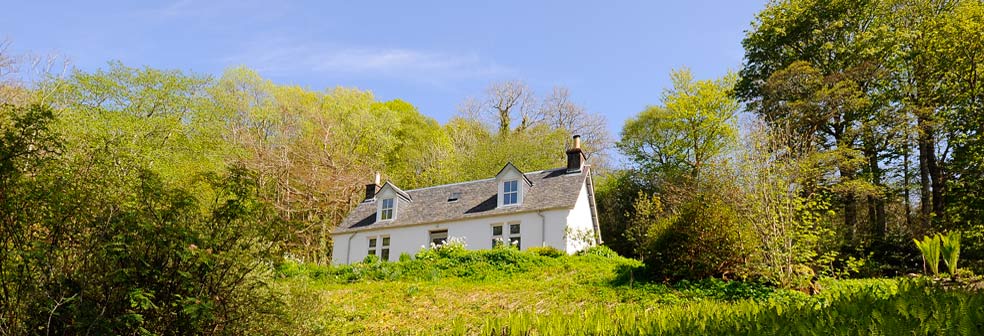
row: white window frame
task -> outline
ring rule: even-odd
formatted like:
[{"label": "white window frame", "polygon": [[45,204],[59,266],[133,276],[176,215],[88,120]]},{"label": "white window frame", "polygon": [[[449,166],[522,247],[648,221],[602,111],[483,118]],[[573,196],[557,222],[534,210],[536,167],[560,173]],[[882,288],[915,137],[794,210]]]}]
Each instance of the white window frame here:
[{"label": "white window frame", "polygon": [[378,255],[379,247],[379,240],[377,236],[370,236],[372,237],[367,237],[368,242],[367,243],[368,248],[367,249],[367,255]]},{"label": "white window frame", "polygon": [[[520,196],[521,188],[519,180],[509,180],[503,182],[503,190],[502,197],[503,195],[502,204],[504,206],[512,206],[520,204]],[[506,188],[510,184],[514,184],[515,186],[514,190],[510,191]],[[514,202],[508,204],[509,196],[514,196]]]},{"label": "white window frame", "polygon": [[[491,238],[493,248],[497,246],[497,244],[503,244],[507,240],[503,239],[503,233],[504,233],[507,226],[502,223],[491,223],[491,228],[492,240]],[[496,234],[495,231],[497,227],[500,233]]]},{"label": "white window frame", "polygon": [[[395,198],[386,198],[380,200],[379,213],[379,221],[395,220],[397,212],[397,208],[396,204],[397,202]],[[385,207],[387,202],[390,202],[389,207]],[[388,210],[389,218],[385,218]]]},{"label": "white window frame", "polygon": [[[367,255],[374,255],[378,257],[383,261],[389,261],[390,257],[392,238],[388,235],[380,235],[378,236],[371,236],[367,237],[368,241],[367,246]],[[386,255],[384,258],[384,253]]]},{"label": "white window frame", "polygon": [[[512,221],[504,223],[500,222],[494,223],[490,225],[492,246],[495,247],[497,243],[513,244],[514,239],[516,240],[518,249],[522,247],[521,235],[521,222],[517,221]],[[500,234],[494,234],[497,227],[501,229]],[[517,232],[513,234],[512,230],[513,226],[517,228]]]},{"label": "white window frame", "polygon": [[[428,245],[432,244],[432,243],[439,246],[443,245],[447,242],[450,237],[449,233],[447,229],[443,229],[439,230],[434,230],[428,231]],[[436,233],[440,233],[442,232],[444,233],[443,242],[439,244],[438,243],[434,243],[434,234]]]},{"label": "white window frame", "polygon": [[[511,246],[515,238],[516,246],[519,250],[522,248],[521,235],[521,223],[517,221],[507,223],[504,227],[504,231],[507,227],[509,229],[508,233],[504,232],[509,238],[508,242]],[[513,226],[517,228],[517,232],[513,233],[512,230]]]},{"label": "white window frame", "polygon": [[380,236],[379,253],[380,260],[385,261],[390,261],[391,253],[391,248],[390,248],[392,241],[391,237],[387,235],[383,236]]}]

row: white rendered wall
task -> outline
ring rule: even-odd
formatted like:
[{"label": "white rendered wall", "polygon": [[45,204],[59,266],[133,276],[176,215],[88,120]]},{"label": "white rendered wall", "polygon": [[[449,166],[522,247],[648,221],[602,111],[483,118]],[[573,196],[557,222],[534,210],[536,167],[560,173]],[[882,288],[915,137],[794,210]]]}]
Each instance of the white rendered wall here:
[{"label": "white rendered wall", "polygon": [[582,185],[576,202],[574,207],[567,215],[566,221],[567,227],[566,231],[567,235],[565,241],[565,250],[569,255],[593,245],[594,238],[593,223],[586,185]]},{"label": "white rendered wall", "polygon": [[[569,209],[545,210],[547,211],[494,216],[450,222],[373,230],[333,235],[333,264],[344,264],[360,262],[368,255],[368,237],[390,236],[390,254],[389,261],[398,261],[401,253],[416,254],[422,247],[430,244],[429,235],[431,231],[448,229],[448,236],[462,238],[466,243],[468,250],[488,249],[492,248],[492,226],[500,224],[520,223],[521,250],[525,250],[531,247],[548,245],[570,253],[577,252],[565,238],[565,228],[572,217]],[[503,226],[503,238],[508,239],[508,225]],[[591,228],[590,212],[588,212],[586,221],[589,229]],[[377,252],[381,247],[381,241],[377,240]],[[582,202],[579,196],[578,205]],[[586,207],[586,195],[584,201]]]}]

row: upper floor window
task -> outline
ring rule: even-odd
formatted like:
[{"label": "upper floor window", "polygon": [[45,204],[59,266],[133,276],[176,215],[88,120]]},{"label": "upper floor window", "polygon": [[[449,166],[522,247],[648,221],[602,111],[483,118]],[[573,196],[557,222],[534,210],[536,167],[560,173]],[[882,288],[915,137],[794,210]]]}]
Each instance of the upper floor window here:
[{"label": "upper floor window", "polygon": [[509,205],[518,204],[519,196],[519,186],[517,180],[513,180],[511,181],[507,181],[503,183],[503,198],[502,205]]},{"label": "upper floor window", "polygon": [[380,214],[380,220],[389,220],[393,219],[394,215],[394,199],[392,198],[382,199],[382,203],[380,209],[381,213]]}]

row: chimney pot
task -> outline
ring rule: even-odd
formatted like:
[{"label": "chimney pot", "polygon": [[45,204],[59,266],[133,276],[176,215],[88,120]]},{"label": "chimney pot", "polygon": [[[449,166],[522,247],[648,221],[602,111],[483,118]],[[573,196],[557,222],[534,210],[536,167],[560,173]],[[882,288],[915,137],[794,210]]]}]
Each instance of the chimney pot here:
[{"label": "chimney pot", "polygon": [[580,141],[580,135],[574,135],[573,138],[574,142],[574,146],[570,149],[566,151],[567,157],[567,173],[573,173],[580,172],[583,168],[584,163],[586,159],[581,148]]},{"label": "chimney pot", "polygon": [[375,195],[379,190],[381,188],[380,183],[380,172],[375,173],[374,183],[366,185],[365,196],[365,201],[373,200],[375,197]]}]

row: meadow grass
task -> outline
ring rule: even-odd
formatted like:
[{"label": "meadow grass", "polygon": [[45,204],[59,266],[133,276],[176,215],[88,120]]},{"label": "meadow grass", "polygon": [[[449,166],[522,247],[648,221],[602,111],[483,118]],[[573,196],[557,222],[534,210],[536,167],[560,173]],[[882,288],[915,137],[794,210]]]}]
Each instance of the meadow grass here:
[{"label": "meadow grass", "polygon": [[627,273],[641,266],[638,262],[616,256],[595,254],[552,257],[506,249],[483,251],[445,251],[441,254],[424,254],[411,261],[330,267],[291,263],[281,265],[276,286],[284,291],[291,316],[292,334],[307,335],[386,334],[554,335],[827,334],[933,334],[984,335],[984,298],[977,292],[938,288],[918,282],[894,279],[822,280],[823,292],[813,296],[754,283],[716,280],[662,284],[633,282]]}]

